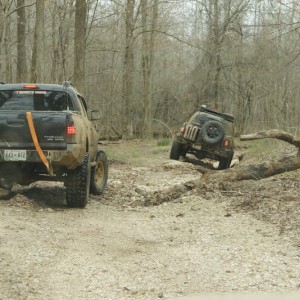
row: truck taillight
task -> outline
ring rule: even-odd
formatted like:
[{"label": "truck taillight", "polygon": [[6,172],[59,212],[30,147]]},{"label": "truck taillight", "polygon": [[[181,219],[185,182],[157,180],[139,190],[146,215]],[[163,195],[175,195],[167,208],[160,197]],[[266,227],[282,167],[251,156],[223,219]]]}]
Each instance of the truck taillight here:
[{"label": "truck taillight", "polygon": [[76,129],[73,118],[69,115],[67,117],[66,130],[67,136],[71,136],[76,134]]},{"label": "truck taillight", "polygon": [[26,84],[28,85],[24,85],[23,88],[26,89],[39,89],[39,86],[35,84]]},{"label": "truck taillight", "polygon": [[70,125],[68,126],[67,127],[67,135],[75,135],[76,133],[76,127],[74,125]]}]

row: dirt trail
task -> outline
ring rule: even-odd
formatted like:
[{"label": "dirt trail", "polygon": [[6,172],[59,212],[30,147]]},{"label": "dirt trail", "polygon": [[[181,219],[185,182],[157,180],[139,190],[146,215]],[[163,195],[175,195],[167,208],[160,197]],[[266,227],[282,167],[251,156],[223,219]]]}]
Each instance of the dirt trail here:
[{"label": "dirt trail", "polygon": [[[182,296],[197,294],[226,294],[264,291],[279,292],[298,291],[300,287],[300,273],[299,198],[299,172],[258,182],[229,183],[217,190],[208,185],[200,191],[190,191],[175,200],[155,206],[144,206],[144,200],[154,193],[200,176],[192,165],[168,160],[168,148],[135,143],[106,146],[107,154],[121,158],[110,160],[110,175],[108,188],[102,197],[93,197],[85,210],[66,208],[64,187],[60,184],[41,182],[28,187],[18,187],[12,199],[0,201],[0,299],[175,299]],[[146,155],[140,156],[142,150]]]}]

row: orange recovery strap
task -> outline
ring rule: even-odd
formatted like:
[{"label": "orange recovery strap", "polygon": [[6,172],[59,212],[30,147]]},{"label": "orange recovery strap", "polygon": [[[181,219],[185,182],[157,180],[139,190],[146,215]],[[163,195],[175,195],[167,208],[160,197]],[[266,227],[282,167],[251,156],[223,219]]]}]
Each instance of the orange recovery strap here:
[{"label": "orange recovery strap", "polygon": [[38,141],[36,132],[33,121],[32,114],[31,112],[26,112],[26,114],[27,120],[31,135],[35,148],[39,155],[39,156],[46,167],[50,175],[53,175],[53,171],[52,167],[44,154],[40,146]]}]

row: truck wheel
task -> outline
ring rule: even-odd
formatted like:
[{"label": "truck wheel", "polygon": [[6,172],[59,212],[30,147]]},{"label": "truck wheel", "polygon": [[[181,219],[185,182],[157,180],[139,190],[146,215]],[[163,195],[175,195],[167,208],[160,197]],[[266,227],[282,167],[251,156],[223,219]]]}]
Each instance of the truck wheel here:
[{"label": "truck wheel", "polygon": [[90,185],[91,173],[90,162],[88,153],[85,153],[84,160],[82,165],[73,170],[68,171],[66,181],[66,200],[68,207],[77,208],[84,208],[87,204],[89,196]]},{"label": "truck wheel", "polygon": [[222,141],[225,135],[224,127],[223,126],[220,122],[214,121],[209,121],[203,125],[202,128],[201,134],[202,140],[205,143],[209,145],[215,145]]},{"label": "truck wheel", "polygon": [[221,170],[227,169],[230,168],[231,162],[234,154],[232,151],[228,157],[224,158],[220,158],[219,163],[218,169]]},{"label": "truck wheel", "polygon": [[182,150],[182,144],[178,142],[179,141],[175,138],[173,141],[170,153],[170,159],[177,160],[179,160]]},{"label": "truck wheel", "polygon": [[101,194],[104,190],[107,184],[108,176],[108,160],[106,154],[102,151],[97,151],[96,156],[96,165],[91,168],[91,178],[90,189],[93,194],[97,195]]}]

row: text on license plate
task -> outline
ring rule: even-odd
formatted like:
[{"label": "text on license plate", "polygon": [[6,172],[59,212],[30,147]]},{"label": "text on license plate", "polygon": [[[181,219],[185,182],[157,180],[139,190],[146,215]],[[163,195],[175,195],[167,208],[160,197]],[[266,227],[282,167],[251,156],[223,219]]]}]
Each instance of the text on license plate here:
[{"label": "text on license plate", "polygon": [[26,150],[4,150],[4,160],[7,161],[25,161],[26,159]]}]

